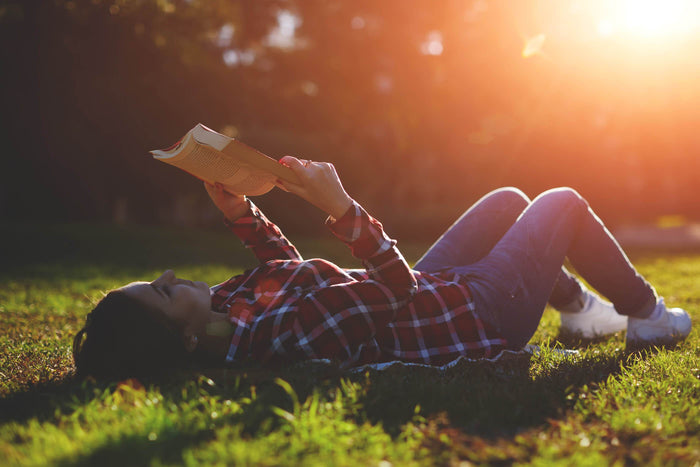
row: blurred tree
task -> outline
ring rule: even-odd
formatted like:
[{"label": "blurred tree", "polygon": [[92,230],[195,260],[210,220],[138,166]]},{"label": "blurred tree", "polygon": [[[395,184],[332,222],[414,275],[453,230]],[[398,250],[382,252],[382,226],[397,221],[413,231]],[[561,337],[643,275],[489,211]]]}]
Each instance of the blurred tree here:
[{"label": "blurred tree", "polygon": [[[212,216],[197,180],[151,161],[146,150],[170,144],[198,121],[231,134],[275,156],[290,153],[336,162],[350,191],[391,227],[416,236],[434,236],[483,192],[504,184],[519,185],[532,195],[553,185],[571,185],[583,192],[608,220],[647,219],[668,211],[693,216],[698,212],[694,176],[699,165],[694,127],[697,120],[698,71],[690,54],[678,52],[664,58],[665,68],[655,67],[661,52],[631,58],[630,48],[584,32],[584,18],[573,2],[458,0],[443,1],[367,0],[0,0],[0,99],[4,112],[0,141],[12,166],[3,172],[0,209],[4,218],[34,218],[39,207],[42,219],[124,219],[141,222],[171,222],[176,217],[204,223]],[[269,212],[303,231],[309,224],[289,213],[305,207],[286,208],[289,199],[275,194],[260,201]],[[682,49],[697,49],[697,36]]]}]

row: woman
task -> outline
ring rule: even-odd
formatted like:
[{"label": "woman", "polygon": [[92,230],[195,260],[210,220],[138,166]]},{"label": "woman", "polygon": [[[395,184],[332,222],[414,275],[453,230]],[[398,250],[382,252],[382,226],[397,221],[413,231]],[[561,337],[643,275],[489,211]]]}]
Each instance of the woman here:
[{"label": "woman", "polygon": [[[459,356],[489,357],[504,349],[521,349],[533,335],[547,302],[561,312],[562,329],[588,338],[627,330],[628,347],[680,342],[690,333],[690,318],[682,308],[667,308],[650,284],[637,273],[601,221],[574,190],[563,188],[547,191],[531,201],[519,190],[508,188],[490,193],[468,210],[425,254],[412,270],[378,223],[347,195],[332,165],[286,157],[281,162],[291,168],[302,182],[298,185],[279,181],[278,186],[314,204],[328,214],[327,226],[363,262],[364,270],[346,270],[320,258],[305,261],[281,233],[247,198],[226,193],[221,186],[205,185],[210,197],[225,216],[225,222],[259,258],[261,265],[214,287],[176,277],[170,270],[151,282],[135,282],[109,293],[89,315],[85,326],[74,339],[74,356],[78,373],[100,376],[148,373],[194,361],[198,364],[255,361],[266,365],[326,357],[345,366],[392,360],[444,364]],[[613,302],[608,304],[586,288],[561,265],[567,257],[576,270],[596,289]]]}]

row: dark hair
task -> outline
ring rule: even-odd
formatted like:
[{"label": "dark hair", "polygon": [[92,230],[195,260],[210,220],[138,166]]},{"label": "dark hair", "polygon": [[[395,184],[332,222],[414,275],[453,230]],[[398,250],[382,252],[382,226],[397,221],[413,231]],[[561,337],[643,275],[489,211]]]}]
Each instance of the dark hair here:
[{"label": "dark hair", "polygon": [[75,336],[73,342],[73,357],[78,377],[92,376],[98,378],[118,378],[153,375],[187,365],[190,359],[189,354],[186,350],[180,332],[174,323],[161,312],[118,290],[108,293],[87,316],[85,325]]}]

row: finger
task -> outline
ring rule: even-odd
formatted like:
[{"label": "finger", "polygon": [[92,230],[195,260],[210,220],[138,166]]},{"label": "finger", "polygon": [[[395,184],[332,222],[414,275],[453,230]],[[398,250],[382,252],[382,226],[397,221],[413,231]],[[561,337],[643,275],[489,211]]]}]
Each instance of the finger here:
[{"label": "finger", "polygon": [[288,155],[286,155],[280,159],[279,162],[284,165],[288,167],[292,164],[294,164],[300,162],[296,157]]},{"label": "finger", "polygon": [[285,191],[294,194],[303,198],[306,196],[307,192],[306,188],[302,185],[291,182],[284,180],[278,179],[278,186]]},{"label": "finger", "polygon": [[306,192],[306,190],[300,185],[294,184],[294,183],[278,179],[275,184],[279,188],[286,192],[299,196],[303,198]]},{"label": "finger", "polygon": [[224,198],[228,195],[228,191],[226,189],[223,184],[217,182],[216,187],[216,193],[217,197]]},{"label": "finger", "polygon": [[286,192],[289,192],[289,190],[285,187],[284,182],[283,180],[279,179],[278,178],[275,182],[275,186]]},{"label": "finger", "polygon": [[284,156],[280,161],[285,165],[291,169],[296,173],[300,171],[303,171],[306,166],[304,162],[309,162],[292,156]]}]

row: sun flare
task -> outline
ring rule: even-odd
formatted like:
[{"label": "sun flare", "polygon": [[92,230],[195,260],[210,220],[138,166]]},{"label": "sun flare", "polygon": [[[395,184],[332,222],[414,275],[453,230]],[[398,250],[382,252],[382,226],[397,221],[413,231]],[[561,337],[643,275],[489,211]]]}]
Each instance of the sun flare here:
[{"label": "sun flare", "polygon": [[686,34],[700,25],[700,2],[696,0],[618,0],[607,4],[609,14],[601,18],[598,24],[598,33],[604,36],[620,34],[651,38],[658,38],[662,36],[674,36]]}]

